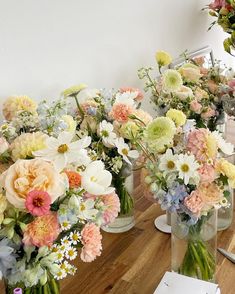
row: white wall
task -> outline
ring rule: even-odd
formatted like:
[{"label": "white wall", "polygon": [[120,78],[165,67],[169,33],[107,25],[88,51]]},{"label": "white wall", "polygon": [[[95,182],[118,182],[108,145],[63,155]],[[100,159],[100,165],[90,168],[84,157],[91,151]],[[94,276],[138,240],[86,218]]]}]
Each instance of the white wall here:
[{"label": "white wall", "polygon": [[136,72],[141,66],[154,64],[154,51],[161,49],[169,51],[175,57],[186,49],[192,50],[210,44],[214,49],[216,57],[225,60],[231,65],[234,59],[223,51],[222,41],[226,36],[219,27],[207,33],[207,29],[213,18],[200,10],[211,0],[87,0],[0,0],[0,101],[13,94],[26,94],[39,100],[45,97],[49,99],[57,98],[60,92],[66,87],[82,82],[96,88],[107,87],[132,86],[141,87],[143,83],[138,80]]}]

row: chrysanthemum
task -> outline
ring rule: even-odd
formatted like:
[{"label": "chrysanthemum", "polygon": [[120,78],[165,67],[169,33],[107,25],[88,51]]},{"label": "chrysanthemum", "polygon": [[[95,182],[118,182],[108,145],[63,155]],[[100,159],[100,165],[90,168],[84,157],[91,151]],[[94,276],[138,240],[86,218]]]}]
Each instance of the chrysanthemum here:
[{"label": "chrysanthemum", "polygon": [[172,57],[167,52],[163,51],[157,51],[155,57],[157,62],[160,67],[163,66],[169,65],[172,61]]},{"label": "chrysanthemum", "polygon": [[171,69],[169,69],[165,71],[163,75],[163,88],[168,92],[173,92],[179,90],[180,88],[183,84],[182,78],[179,72],[175,70]]},{"label": "chrysanthemum", "polygon": [[166,148],[171,146],[173,141],[174,136],[176,132],[176,128],[174,123],[170,118],[164,117],[158,117],[148,124],[144,133],[145,138],[150,148],[156,150],[157,152],[161,152],[165,150]]},{"label": "chrysanthemum", "polygon": [[88,87],[86,86],[88,85],[82,84],[78,84],[80,85],[73,86],[64,90],[62,93],[64,96],[64,97],[68,97],[71,96],[76,95],[82,90]]},{"label": "chrysanthemum", "polygon": [[14,96],[10,97],[4,102],[3,107],[3,114],[6,120],[11,120],[16,116],[19,111],[26,111],[36,114],[37,105],[32,99],[27,96]]},{"label": "chrysanthemum", "polygon": [[183,126],[186,122],[186,116],[182,111],[175,109],[169,109],[166,114],[166,117],[168,117],[174,121],[177,128],[178,127]]},{"label": "chrysanthemum", "polygon": [[41,150],[45,148],[46,147],[46,143],[45,142],[48,137],[47,135],[42,133],[43,132],[36,132],[34,133],[24,133],[22,134],[14,140],[10,147],[10,148],[12,152],[12,157],[13,161],[17,161],[19,159],[23,159],[32,158],[34,157],[32,153],[35,151]]},{"label": "chrysanthemum", "polygon": [[217,142],[215,138],[207,129],[203,129],[201,128],[190,132],[188,136],[187,149],[195,155],[196,159],[202,162],[206,162],[208,160],[214,160],[216,157],[218,151]]}]

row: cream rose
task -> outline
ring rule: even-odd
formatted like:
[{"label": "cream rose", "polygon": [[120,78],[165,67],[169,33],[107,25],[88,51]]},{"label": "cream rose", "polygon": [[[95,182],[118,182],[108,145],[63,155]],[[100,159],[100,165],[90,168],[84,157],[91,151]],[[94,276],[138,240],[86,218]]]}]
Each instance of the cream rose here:
[{"label": "cream rose", "polygon": [[6,192],[6,197],[9,202],[17,208],[24,209],[25,207],[25,202],[28,192],[35,190],[40,190],[48,192],[51,198],[52,203],[59,197],[63,195],[68,185],[68,181],[67,177],[63,174],[58,173],[58,172],[51,163],[46,161],[42,159],[33,159],[31,160],[19,160],[15,163],[6,171],[0,176],[0,185],[5,188]]},{"label": "cream rose", "polygon": [[200,68],[192,64],[188,63],[185,63],[179,70],[179,71],[184,78],[189,81],[195,83],[199,82],[199,81],[202,76],[200,72]]},{"label": "cream rose", "polygon": [[191,88],[185,86],[181,86],[181,87],[178,91],[174,92],[174,93],[179,99],[183,101],[187,99],[187,98],[191,98],[194,97],[193,93],[191,89]]}]

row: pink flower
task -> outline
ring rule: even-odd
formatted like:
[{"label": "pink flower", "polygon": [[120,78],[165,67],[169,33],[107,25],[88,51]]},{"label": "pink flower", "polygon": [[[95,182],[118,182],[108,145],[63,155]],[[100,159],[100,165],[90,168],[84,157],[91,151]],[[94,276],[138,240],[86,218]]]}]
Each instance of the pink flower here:
[{"label": "pink flower", "polygon": [[207,75],[209,70],[207,68],[201,67],[200,68],[200,73],[203,75]]},{"label": "pink flower", "polygon": [[226,0],[213,0],[215,1],[209,4],[209,8],[213,10],[219,9],[226,6],[227,2],[226,4]]},{"label": "pink flower", "polygon": [[202,112],[201,117],[204,119],[208,119],[216,115],[216,111],[210,107],[209,106],[205,112]]},{"label": "pink flower", "polygon": [[234,90],[235,88],[235,79],[233,79],[228,82],[228,86]]},{"label": "pink flower", "polygon": [[26,202],[25,200],[25,205],[27,209],[32,215],[37,216],[41,216],[47,214],[50,210],[51,198],[47,192],[45,191],[35,190],[31,190],[27,195]]},{"label": "pink flower", "polygon": [[196,100],[191,101],[190,105],[190,109],[196,113],[198,113],[198,115],[201,111],[202,105],[195,99]]},{"label": "pink flower", "polygon": [[211,183],[215,180],[216,176],[216,174],[215,170],[213,166],[208,164],[205,164],[201,166],[198,171],[199,173],[201,182],[204,182]]},{"label": "pink flower", "polygon": [[192,191],[190,195],[184,199],[184,204],[191,212],[197,216],[199,216],[202,208],[203,208],[204,204],[202,199],[201,194],[198,190],[194,190],[196,191]]},{"label": "pink flower", "polygon": [[81,236],[83,238],[81,239],[83,246],[82,251],[80,256],[83,261],[86,262],[92,262],[96,257],[101,255],[102,246],[101,239],[102,241],[102,236],[100,233],[99,227],[97,226],[93,223],[87,224],[86,224],[81,232]]},{"label": "pink flower", "polygon": [[217,90],[218,90],[218,86],[213,80],[209,80],[207,83],[208,88],[209,90],[212,94],[216,94]]},{"label": "pink flower", "polygon": [[127,92],[136,92],[137,94],[136,98],[134,99],[139,102],[143,100],[144,95],[143,94],[138,88],[128,87],[123,87],[118,90],[122,93]]},{"label": "pink flower", "polygon": [[201,198],[205,206],[205,208],[209,209],[220,202],[223,198],[223,191],[215,184],[217,183],[201,183],[198,188],[199,193],[200,191]]},{"label": "pink flower", "polygon": [[133,113],[134,110],[132,106],[127,104],[119,103],[115,103],[109,115],[112,119],[116,120],[121,123],[126,122],[128,121],[129,117],[129,115]]},{"label": "pink flower", "polygon": [[56,213],[53,213],[49,214],[37,217],[35,220],[28,224],[24,233],[23,242],[26,245],[31,246],[31,245],[39,247],[46,246],[51,246],[58,236],[60,231],[58,222],[57,215]]},{"label": "pink flower", "polygon": [[0,155],[7,151],[9,147],[9,145],[5,138],[4,137],[0,137]]}]

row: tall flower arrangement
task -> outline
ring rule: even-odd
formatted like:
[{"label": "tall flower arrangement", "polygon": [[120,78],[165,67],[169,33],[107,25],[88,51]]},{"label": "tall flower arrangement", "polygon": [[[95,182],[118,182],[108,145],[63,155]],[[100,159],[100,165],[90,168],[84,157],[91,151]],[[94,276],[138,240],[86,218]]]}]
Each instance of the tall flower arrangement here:
[{"label": "tall flower arrangement", "polygon": [[225,51],[232,55],[232,51],[234,50],[235,38],[235,8],[235,4],[234,0],[215,0],[209,4],[207,8],[209,9],[209,14],[214,17],[216,17],[216,20],[212,22],[212,23],[209,29],[210,29],[216,24],[217,24],[222,27],[223,30],[230,35],[229,37],[225,39],[223,44],[224,46]]},{"label": "tall flower arrangement", "polygon": [[186,275],[193,276],[206,280],[212,280],[215,272],[215,260],[205,242],[201,239],[200,235],[203,225],[211,216],[213,209],[228,205],[227,198],[229,194],[227,186],[234,188],[235,170],[235,166],[220,157],[220,151],[226,152],[230,153],[233,148],[231,144],[225,142],[223,138],[216,131],[212,132],[205,128],[195,128],[191,121],[187,119],[183,112],[173,109],[169,109],[165,116],[158,117],[144,127],[137,137],[133,136],[133,140],[142,150],[147,158],[146,167],[148,174],[145,180],[152,194],[152,198],[160,204],[163,209],[172,213],[176,213],[181,223],[185,228],[184,234],[189,235],[188,240],[187,249],[182,263],[177,270],[181,273]]},{"label": "tall flower arrangement", "polygon": [[127,215],[131,213],[133,209],[133,200],[125,185],[125,179],[131,174],[133,165],[139,155],[135,147],[130,140],[130,134],[138,133],[139,127],[130,117],[134,114],[141,121],[147,123],[152,120],[150,115],[140,109],[140,104],[143,97],[142,93],[137,89],[128,87],[117,90],[98,90],[86,88],[80,91],[81,86],[76,86],[68,89],[63,92],[63,96],[72,98],[76,101],[77,110],[75,116],[77,123],[78,135],[81,139],[88,134],[91,138],[91,150],[93,157],[104,162],[106,168],[112,175],[112,182],[120,199],[121,206],[120,215]]},{"label": "tall flower arrangement", "polygon": [[59,287],[58,280],[76,272],[75,266],[71,263],[79,254],[82,261],[90,262],[102,254],[102,237],[100,231],[100,226],[110,224],[117,216],[120,209],[120,203],[113,187],[111,187],[112,175],[105,167],[103,161],[95,159],[89,148],[91,144],[91,137],[85,136],[78,138],[75,133],[77,123],[68,113],[67,102],[63,99],[58,100],[50,106],[44,101],[38,107],[32,99],[25,96],[7,98],[2,109],[6,120],[0,127],[1,138],[0,159],[2,163],[8,163],[0,178],[0,278],[5,280],[7,293],[12,293],[14,288],[19,287],[23,289],[25,293],[59,293]]},{"label": "tall flower arrangement", "polygon": [[159,74],[155,79],[151,75],[153,68],[141,68],[138,73],[140,79],[145,80],[145,91],[151,91],[152,96],[151,100],[156,105],[159,112],[165,114],[171,108],[183,111],[189,119],[194,119],[197,127],[207,127],[214,132],[217,125],[224,123],[224,115],[226,111],[231,116],[235,116],[234,107],[234,74],[232,70],[222,66],[220,62],[216,62],[215,66],[211,65],[207,66],[205,57],[190,59],[185,54],[185,63],[174,69],[167,69],[166,67],[172,59],[168,53],[160,51],[156,53],[156,58]]}]

